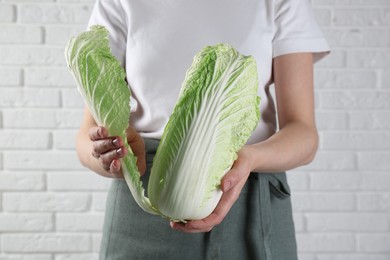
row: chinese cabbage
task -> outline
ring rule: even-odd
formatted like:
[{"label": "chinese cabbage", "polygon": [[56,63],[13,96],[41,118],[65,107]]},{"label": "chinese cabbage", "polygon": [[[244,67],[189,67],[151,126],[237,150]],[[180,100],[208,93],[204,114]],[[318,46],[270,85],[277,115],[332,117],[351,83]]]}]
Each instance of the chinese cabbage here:
[{"label": "chinese cabbage", "polygon": [[[133,196],[138,204],[147,212],[160,215],[175,221],[182,221],[205,218],[214,210],[222,194],[220,182],[225,173],[231,168],[237,157],[237,152],[246,142],[259,121],[259,98],[257,94],[258,82],[256,61],[250,56],[243,56],[227,43],[204,47],[194,58],[193,63],[187,72],[177,103],[165,129],[153,161],[148,187],[149,198],[145,197],[136,163],[136,159],[128,145],[125,147],[130,151],[121,161],[123,174]],[[127,143],[125,134],[130,115],[129,101],[131,93],[125,81],[125,72],[118,62],[112,55],[109,48],[108,31],[102,26],[92,26],[89,31],[71,39],[66,50],[66,58],[70,69],[75,78],[80,92],[98,124],[107,127],[110,135],[119,136]]]}]

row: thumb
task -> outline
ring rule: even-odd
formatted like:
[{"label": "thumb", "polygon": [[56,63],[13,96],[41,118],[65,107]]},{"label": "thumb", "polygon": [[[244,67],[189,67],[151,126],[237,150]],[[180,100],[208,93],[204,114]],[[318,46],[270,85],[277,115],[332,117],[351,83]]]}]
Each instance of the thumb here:
[{"label": "thumb", "polygon": [[245,183],[248,178],[251,171],[251,168],[249,159],[245,157],[242,153],[238,152],[238,157],[234,162],[232,168],[228,171],[222,179],[221,182],[221,189],[224,193],[228,191],[239,183],[243,181],[244,181]]},{"label": "thumb", "polygon": [[234,163],[232,167],[225,175],[222,179],[221,182],[221,191],[226,192],[239,183],[243,178],[247,178],[248,177],[250,172],[242,161],[243,160],[237,159]]}]

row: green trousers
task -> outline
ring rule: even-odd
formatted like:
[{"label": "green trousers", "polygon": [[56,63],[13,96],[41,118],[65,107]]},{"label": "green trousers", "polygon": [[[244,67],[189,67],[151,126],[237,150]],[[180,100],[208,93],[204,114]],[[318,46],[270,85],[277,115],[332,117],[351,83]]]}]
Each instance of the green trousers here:
[{"label": "green trousers", "polygon": [[[221,224],[206,233],[188,234],[171,229],[168,221],[159,216],[152,215],[144,212],[135,202],[124,180],[114,179],[108,193],[100,255],[100,260],[169,260],[207,260],[211,259],[232,260],[297,260],[296,244],[289,189],[285,173],[251,173],[251,174],[239,197]],[[147,172],[143,178],[144,183],[147,183],[153,157],[158,145],[158,140],[145,139],[147,158]]]}]

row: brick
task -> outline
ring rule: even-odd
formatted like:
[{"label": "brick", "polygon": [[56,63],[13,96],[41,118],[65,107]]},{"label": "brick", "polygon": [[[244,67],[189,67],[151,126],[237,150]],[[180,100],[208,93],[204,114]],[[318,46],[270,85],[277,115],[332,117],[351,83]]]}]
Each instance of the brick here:
[{"label": "brick", "polygon": [[0,151],[0,169],[1,171],[4,167],[3,166],[3,155]]},{"label": "brick", "polygon": [[388,120],[390,117],[390,112],[386,111],[359,111],[357,112],[350,112],[349,117],[349,124],[351,129],[362,130],[386,130],[390,129],[390,120]]},{"label": "brick", "polygon": [[357,198],[358,210],[361,211],[382,212],[390,212],[390,193],[380,192],[382,193],[367,192],[363,192],[365,193],[361,193],[357,194]]},{"label": "brick", "polygon": [[29,87],[50,87],[54,86],[59,87],[68,87],[70,86],[76,88],[76,83],[72,75],[67,67],[63,66],[64,67],[52,68],[43,67],[31,68],[25,68],[25,85]]},{"label": "brick", "polygon": [[308,174],[305,172],[304,172],[297,170],[292,171],[294,172],[289,172],[289,174],[287,175],[289,186],[290,186],[292,190],[296,191],[297,190],[307,190],[309,186],[309,181]]},{"label": "brick", "polygon": [[373,170],[371,169],[380,170],[390,170],[390,159],[389,161],[390,156],[390,152],[384,152],[386,151],[381,152],[377,151],[379,152],[362,152],[358,153],[358,168],[364,170]]},{"label": "brick", "polygon": [[332,172],[315,172],[310,174],[310,189],[313,190],[332,190],[330,191],[337,190],[352,190],[350,191],[356,190],[356,191],[360,190],[369,191],[369,190],[376,191],[389,191],[390,176],[388,173],[358,172],[344,172],[334,171]]},{"label": "brick", "polygon": [[63,109],[57,113],[57,126],[60,128],[74,128],[78,129],[80,126],[82,119],[83,114],[83,110],[81,109],[67,110]]},{"label": "brick", "polygon": [[386,89],[390,89],[390,69],[386,69],[382,71],[381,72],[381,88]]},{"label": "brick", "polygon": [[358,190],[361,186],[361,175],[357,172],[347,172],[334,171],[330,172],[318,172],[310,173],[310,190],[338,190],[342,191],[346,190]]},{"label": "brick", "polygon": [[61,151],[31,151],[11,152],[6,151],[8,152],[4,152],[4,168],[14,170],[77,170],[84,169],[81,165],[79,161],[75,152]]},{"label": "brick", "polygon": [[323,31],[327,40],[331,46],[336,47],[388,47],[390,44],[390,34],[389,30],[385,29],[374,29],[352,28],[345,29],[337,28],[333,28],[331,29],[324,29]]},{"label": "brick", "polygon": [[3,2],[19,3],[51,3],[57,1],[55,0],[3,0]]},{"label": "brick", "polygon": [[390,67],[390,51],[384,51],[379,49],[365,50],[361,49],[363,50],[352,50],[348,51],[347,56],[347,66],[350,68],[386,68]]},{"label": "brick", "polygon": [[297,213],[301,212],[314,211],[337,211],[356,210],[356,199],[353,193],[337,192],[330,193],[324,192],[294,192],[292,197],[292,201],[293,211]]},{"label": "brick", "polygon": [[49,132],[45,131],[31,131],[9,130],[0,130],[0,149],[7,149],[11,150],[18,149],[23,149],[27,150],[32,149],[46,149],[50,147],[51,143],[51,136]]},{"label": "brick", "polygon": [[301,253],[298,252],[298,259],[301,260],[317,260],[316,255],[313,254]]},{"label": "brick", "polygon": [[331,9],[325,8],[314,7],[313,9],[316,19],[320,26],[330,26],[331,24]]},{"label": "brick", "polygon": [[14,232],[43,231],[49,231],[53,230],[53,223],[51,214],[30,214],[32,213],[26,214],[22,213],[14,214],[4,213],[0,213],[0,232]]},{"label": "brick", "polygon": [[53,4],[43,4],[39,5],[29,4],[24,4],[20,6],[20,12],[21,22],[26,23],[52,23],[75,24],[86,24],[89,18],[91,10],[92,10],[90,5],[75,5]]},{"label": "brick", "polygon": [[332,53],[327,57],[321,60],[315,64],[315,68],[333,68],[331,69],[338,68],[342,68],[346,67],[347,59],[347,54],[345,50],[332,50]]},{"label": "brick", "polygon": [[63,25],[46,25],[45,28],[45,43],[49,45],[58,45],[63,47],[67,45],[68,41],[73,37],[86,30],[86,26],[84,25],[79,25],[81,26],[75,25],[71,26]]},{"label": "brick", "polygon": [[295,214],[294,212],[293,217],[294,223],[294,227],[296,232],[301,232],[305,231],[305,218],[303,214],[299,213]]},{"label": "brick", "polygon": [[349,5],[347,6],[354,5],[372,5],[370,6],[377,5],[382,5],[380,4],[388,5],[388,0],[369,0],[371,1],[363,0],[311,0],[314,5]]},{"label": "brick", "polygon": [[68,108],[83,108],[85,107],[85,103],[81,96],[76,87],[75,87],[71,89],[63,89],[62,92],[62,101],[63,107]]},{"label": "brick", "polygon": [[90,195],[86,193],[69,193],[71,192],[63,193],[41,192],[32,193],[30,192],[3,192],[3,207],[4,211],[15,212],[77,212],[89,210],[90,206]]},{"label": "brick", "polygon": [[16,19],[16,9],[14,5],[8,4],[0,3],[0,22],[14,22]]},{"label": "brick", "polygon": [[66,63],[64,56],[64,48],[43,46],[31,46],[27,47],[23,46],[2,46],[0,49],[0,65],[36,65],[43,66],[47,65],[52,66],[64,66]]},{"label": "brick", "polygon": [[359,253],[361,254],[318,254],[316,260],[387,260],[389,259],[389,255],[388,254],[384,255],[374,254],[363,254]]},{"label": "brick", "polygon": [[56,254],[55,256],[55,260],[98,260],[99,258],[99,254],[95,253],[88,253],[84,254]]},{"label": "brick", "polygon": [[69,231],[92,232],[101,232],[102,230],[104,218],[104,213],[87,213],[89,214],[81,213],[76,214],[74,213],[57,213],[56,216],[56,230],[59,231],[69,232]]},{"label": "brick", "polygon": [[382,173],[378,172],[373,173],[371,172],[367,172],[369,173],[361,174],[361,185],[360,189],[366,191],[370,190],[383,191],[390,191],[390,185],[389,187],[390,179],[390,174],[387,172]]},{"label": "brick", "polygon": [[41,253],[46,252],[50,253],[57,252],[85,252],[89,250],[91,246],[90,239],[89,235],[85,234],[54,234],[49,233],[45,234],[7,234],[2,236],[3,252],[34,252]]},{"label": "brick", "polygon": [[331,89],[329,88],[340,89],[352,88],[361,89],[371,89],[378,85],[378,80],[376,71],[372,70],[360,70],[342,69],[337,70],[317,70],[315,74],[315,86],[319,89]]},{"label": "brick", "polygon": [[88,3],[92,4],[96,1],[94,0],[57,0],[57,2],[62,3],[68,3],[66,4],[71,3],[69,4],[77,3],[75,4],[82,3]]},{"label": "brick", "polygon": [[53,144],[54,148],[61,150],[75,150],[76,146],[76,135],[78,131],[79,130],[57,130],[53,132]]},{"label": "brick", "polygon": [[330,133],[322,133],[321,142],[322,148],[326,150],[390,150],[390,132],[334,132]]},{"label": "brick", "polygon": [[105,211],[106,205],[107,196],[107,192],[94,192],[92,195],[92,210],[96,212]]},{"label": "brick", "polygon": [[0,81],[0,86],[20,86],[22,83],[22,73],[21,69],[15,68],[8,68],[4,67],[0,69],[0,76],[1,80]]},{"label": "brick", "polygon": [[371,213],[360,213],[352,212],[350,213],[309,213],[305,214],[307,223],[307,229],[310,233],[315,232],[349,232],[382,232],[389,229],[389,224],[388,218],[385,214]]},{"label": "brick", "polygon": [[63,190],[64,191],[97,191],[99,190],[106,191],[111,183],[111,179],[103,177],[95,173],[91,172],[48,172],[47,175],[47,180],[48,190],[59,191]]},{"label": "brick", "polygon": [[47,128],[74,129],[79,128],[82,119],[83,111],[81,110],[59,110],[51,109],[53,110],[39,109],[16,109],[8,110],[3,109],[3,124],[5,128]]},{"label": "brick", "polygon": [[358,234],[357,237],[357,247],[358,251],[363,252],[375,252],[379,253],[386,252],[390,252],[390,234]]},{"label": "brick", "polygon": [[0,32],[0,43],[5,44],[39,44],[43,42],[43,31],[41,27],[35,26],[8,25],[2,25],[2,28]]},{"label": "brick", "polygon": [[335,112],[331,111],[316,111],[316,124],[318,129],[321,130],[344,130],[348,128],[348,114],[344,111],[339,111]]},{"label": "brick", "polygon": [[344,110],[349,109],[390,109],[390,92],[386,91],[374,91],[357,91],[353,92],[337,91],[322,92],[320,96],[320,104],[322,109],[340,109]]},{"label": "brick", "polygon": [[60,91],[55,89],[43,89],[41,88],[37,89],[15,88],[0,88],[0,107],[60,107]]},{"label": "brick", "polygon": [[356,156],[354,152],[344,152],[336,151],[332,152],[318,151],[315,158],[309,165],[303,166],[298,169],[303,170],[352,170],[357,168]]},{"label": "brick", "polygon": [[355,244],[354,235],[350,234],[333,233],[329,234],[317,234],[314,233],[310,234],[297,234],[298,251],[301,252],[350,252],[354,250]]},{"label": "brick", "polygon": [[386,173],[370,172],[344,172],[335,171],[331,172],[315,172],[310,174],[310,190],[341,190],[352,190],[377,191],[389,191],[390,189],[389,182],[390,184],[390,174]]},{"label": "brick", "polygon": [[319,109],[319,105],[318,102],[319,98],[319,94],[318,91],[314,93],[314,109],[317,110]]},{"label": "brick", "polygon": [[374,27],[381,26],[390,26],[390,20],[389,15],[390,9],[387,5],[379,8],[369,8],[365,7],[365,8],[360,7],[354,8],[349,6],[344,8],[335,8],[333,11],[333,24],[336,26],[376,26]]},{"label": "brick", "polygon": [[0,260],[52,260],[52,258],[51,254],[30,254],[26,255],[12,254],[2,254],[4,255],[0,255]]},{"label": "brick", "polygon": [[28,191],[43,190],[45,187],[45,176],[43,173],[31,172],[4,172],[0,174],[0,191],[20,191],[24,190]]},{"label": "brick", "polygon": [[96,233],[98,234],[92,234],[92,252],[99,253],[100,251],[100,247],[102,238],[102,234],[100,233]]}]

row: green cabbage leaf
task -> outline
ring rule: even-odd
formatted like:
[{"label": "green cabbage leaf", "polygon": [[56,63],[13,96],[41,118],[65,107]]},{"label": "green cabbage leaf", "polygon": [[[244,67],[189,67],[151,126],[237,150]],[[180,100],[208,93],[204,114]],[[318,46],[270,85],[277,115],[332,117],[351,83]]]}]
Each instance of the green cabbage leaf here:
[{"label": "green cabbage leaf", "polygon": [[136,163],[136,158],[126,140],[126,130],[129,126],[130,110],[130,98],[131,92],[125,80],[126,74],[119,62],[111,53],[109,45],[108,31],[102,26],[95,25],[91,27],[89,31],[85,32],[70,40],[65,51],[65,56],[68,66],[76,81],[78,89],[86,104],[95,120],[98,125],[106,127],[110,136],[118,136],[122,138],[129,153],[121,160],[121,166],[124,177],[136,201],[141,208],[150,213],[157,215],[158,211],[152,207],[148,198],[144,196],[144,190]]}]

